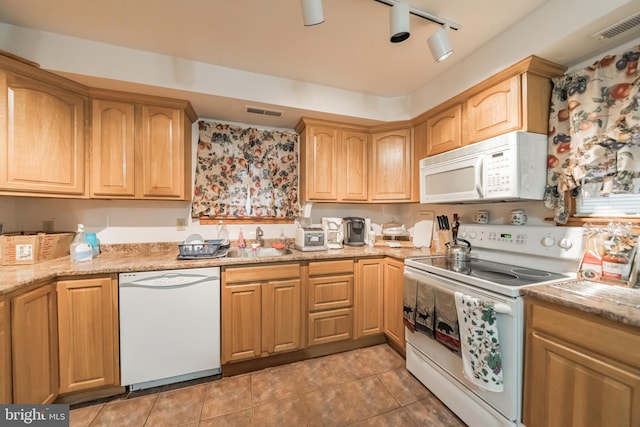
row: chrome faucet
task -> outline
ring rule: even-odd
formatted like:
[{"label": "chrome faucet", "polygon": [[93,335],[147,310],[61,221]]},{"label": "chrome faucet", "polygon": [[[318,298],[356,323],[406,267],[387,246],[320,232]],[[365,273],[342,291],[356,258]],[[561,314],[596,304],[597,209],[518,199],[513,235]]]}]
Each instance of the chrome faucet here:
[{"label": "chrome faucet", "polygon": [[260,247],[264,247],[263,230],[258,226],[256,229],[256,243],[258,243]]}]

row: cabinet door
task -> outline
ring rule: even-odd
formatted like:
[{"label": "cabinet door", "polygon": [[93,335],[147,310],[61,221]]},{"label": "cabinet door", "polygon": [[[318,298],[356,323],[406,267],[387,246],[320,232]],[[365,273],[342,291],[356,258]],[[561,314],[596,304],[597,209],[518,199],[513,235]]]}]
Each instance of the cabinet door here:
[{"label": "cabinet door", "polygon": [[57,287],[60,380],[60,392],[65,393],[109,385],[115,385],[119,382],[118,373],[118,326],[117,303],[117,283],[109,277],[91,279],[63,281],[58,282]]},{"label": "cabinet door", "polygon": [[556,426],[640,426],[640,372],[636,369],[626,369],[619,364],[598,355],[539,334],[533,333],[528,336],[527,346],[531,346],[531,350],[527,352],[528,359],[526,364],[536,372],[528,376],[525,401],[524,421],[529,427]]},{"label": "cabinet door", "polygon": [[427,155],[429,156],[442,153],[448,151],[459,148],[463,145],[462,132],[462,105],[457,105],[442,112],[427,120]]},{"label": "cabinet door", "polygon": [[97,99],[92,101],[92,128],[91,151],[91,197],[131,197],[135,196],[135,163],[134,152],[135,146],[134,107],[132,103]]},{"label": "cabinet door", "polygon": [[262,300],[260,283],[251,283],[236,285],[223,285],[222,302],[222,363],[258,357],[261,355],[262,343],[262,314],[261,310]]},{"label": "cabinet door", "polygon": [[379,334],[383,332],[383,295],[384,261],[381,259],[364,259],[357,262],[355,301],[354,307],[356,322],[356,330],[355,334],[356,338],[367,335]]},{"label": "cabinet door", "polygon": [[12,393],[11,382],[12,377],[11,372],[11,356],[10,333],[10,317],[9,303],[4,299],[0,299],[0,370],[3,374],[0,377],[0,404],[8,404],[12,402],[11,391]]},{"label": "cabinet door", "polygon": [[401,261],[389,258],[385,262],[384,285],[384,331],[388,338],[392,340],[399,348],[404,350],[405,346],[405,341],[402,309],[403,287],[404,263]]},{"label": "cabinet door", "polygon": [[262,303],[263,315],[262,321],[263,333],[263,351],[270,353],[300,349],[301,300],[301,290],[300,279],[282,281],[273,281],[263,284],[263,299]]},{"label": "cabinet door", "polygon": [[371,181],[371,201],[411,200],[412,170],[411,162],[413,150],[410,128],[373,135],[372,148]]},{"label": "cabinet door", "polygon": [[82,196],[84,192],[85,112],[85,97],[76,94],[49,84],[10,73],[0,72],[0,116],[4,122],[0,129],[0,190],[9,192],[32,193],[43,195],[61,195]]},{"label": "cabinet door", "polygon": [[191,141],[185,141],[184,135],[183,113],[181,109],[143,105],[141,109],[141,137],[139,153],[140,159],[139,167],[140,196],[144,198],[181,199],[185,197],[185,180],[190,178],[185,178],[185,144],[191,144]]},{"label": "cabinet door", "polygon": [[497,84],[485,90],[470,98],[467,102],[467,116],[468,138],[469,142],[476,142],[511,131],[521,129],[521,115],[520,76],[518,75]]},{"label": "cabinet door", "polygon": [[338,196],[338,129],[330,127],[324,127],[310,126],[305,131],[305,164],[306,200],[336,201]]},{"label": "cabinet door", "polygon": [[309,314],[308,331],[308,345],[312,345],[323,344],[336,341],[351,339],[353,334],[353,308],[344,308],[340,309],[323,311]]},{"label": "cabinet door", "polygon": [[11,328],[13,359],[13,397],[14,403],[19,404],[25,403],[38,404],[50,403],[56,398],[58,390],[58,354],[56,310],[54,286],[49,284],[17,296],[12,299],[12,311]]},{"label": "cabinet door", "polygon": [[340,173],[338,178],[339,182],[339,198],[344,201],[366,201],[368,197],[368,165],[369,159],[368,140],[369,136],[365,133],[348,131],[341,131],[341,138]]},{"label": "cabinet door", "polygon": [[353,274],[344,274],[340,275],[332,275],[312,277],[309,278],[308,297],[308,305],[309,311],[314,311],[345,307],[349,307],[353,305],[354,282],[354,278]]}]

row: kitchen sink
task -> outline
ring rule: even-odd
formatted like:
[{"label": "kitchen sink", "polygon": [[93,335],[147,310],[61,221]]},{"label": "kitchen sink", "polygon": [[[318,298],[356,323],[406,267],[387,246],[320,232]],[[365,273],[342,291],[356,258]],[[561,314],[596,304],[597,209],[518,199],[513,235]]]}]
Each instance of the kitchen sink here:
[{"label": "kitchen sink", "polygon": [[238,248],[234,248],[227,252],[227,258],[251,258],[272,257],[285,255],[289,255],[293,252],[291,250],[286,248],[282,249],[270,248],[261,248],[256,250],[249,248],[242,249]]}]

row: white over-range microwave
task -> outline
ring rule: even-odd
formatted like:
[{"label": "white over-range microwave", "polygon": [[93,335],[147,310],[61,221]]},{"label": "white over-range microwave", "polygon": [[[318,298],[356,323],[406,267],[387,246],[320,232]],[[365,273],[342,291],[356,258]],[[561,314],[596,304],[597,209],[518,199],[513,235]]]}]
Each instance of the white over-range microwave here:
[{"label": "white over-range microwave", "polygon": [[535,200],[542,200],[544,194],[547,174],[547,135],[518,131],[502,135],[441,154],[420,160],[420,203],[474,203],[498,201],[509,201],[522,199]]}]

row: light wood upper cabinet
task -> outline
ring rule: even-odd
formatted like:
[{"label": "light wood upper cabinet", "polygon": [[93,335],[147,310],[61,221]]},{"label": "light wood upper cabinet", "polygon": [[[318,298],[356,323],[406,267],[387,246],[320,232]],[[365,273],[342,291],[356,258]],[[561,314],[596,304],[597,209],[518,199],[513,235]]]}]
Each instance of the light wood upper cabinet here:
[{"label": "light wood upper cabinet", "polygon": [[191,196],[191,123],[195,118],[188,103],[174,100],[114,92],[93,90],[94,98],[92,102],[91,179],[91,198],[120,198],[174,200],[188,200]]},{"label": "light wood upper cabinet", "polygon": [[412,175],[413,144],[411,129],[407,128],[380,133],[372,134],[371,188],[370,200],[379,202],[390,201],[409,201],[412,197]]},{"label": "light wood upper cabinet", "polygon": [[315,201],[367,201],[368,193],[369,136],[367,132],[343,128],[336,124],[328,122],[302,121],[297,130],[301,136],[301,171],[300,175],[302,196],[302,200]]},{"label": "light wood upper cabinet", "polygon": [[8,404],[12,403],[12,392],[11,357],[10,326],[10,312],[9,303],[5,298],[0,298],[0,370],[3,374],[0,377],[0,404]]},{"label": "light wood upper cabinet", "polygon": [[58,347],[55,288],[54,284],[48,284],[16,296],[12,298],[11,334],[12,340],[13,386],[13,402],[17,404],[22,403],[39,404],[50,403],[54,401],[58,393]]},{"label": "light wood upper cabinet", "polygon": [[640,335],[638,328],[622,324],[571,308],[563,307],[528,297],[526,301],[526,336],[523,422],[530,427],[573,426],[640,426]]},{"label": "light wood upper cabinet", "polygon": [[300,177],[301,181],[301,189],[304,200],[315,201],[336,201],[338,197],[338,129],[328,126],[308,126],[301,132],[301,149],[302,161]]},{"label": "light wood upper cabinet", "polygon": [[467,134],[469,143],[477,142],[504,133],[522,128],[521,113],[521,94],[520,75],[516,75],[493,86],[469,98],[466,103],[467,125]]},{"label": "light wood upper cabinet", "polygon": [[356,261],[355,296],[355,319],[356,325],[354,334],[356,338],[368,335],[380,334],[384,331],[383,318],[383,302],[384,262],[384,258],[367,258]]},{"label": "light wood upper cabinet", "polygon": [[339,198],[343,201],[367,201],[368,197],[368,178],[369,172],[368,168],[369,156],[369,134],[362,132],[358,132],[343,130],[340,136],[341,155],[339,159],[340,165],[338,177],[339,187]]},{"label": "light wood upper cabinet", "polygon": [[117,281],[114,277],[101,277],[97,278],[59,281],[57,285],[59,352],[60,380],[60,393],[72,392],[105,386],[119,384],[118,294]]},{"label": "light wood upper cabinet", "polygon": [[253,267],[233,267],[224,269],[222,275],[222,363],[250,359],[286,351],[298,350],[301,346],[301,294],[300,265],[292,263]]},{"label": "light wood upper cabinet", "polygon": [[546,134],[548,130],[549,109],[552,85],[551,79],[564,73],[565,67],[535,56],[531,56],[503,70],[415,118],[413,122],[415,128],[426,126],[427,156],[441,153],[516,130]]},{"label": "light wood upper cabinet", "polygon": [[37,196],[68,197],[82,197],[85,191],[85,120],[86,98],[78,93],[57,85],[17,73],[2,70],[3,58],[0,58],[0,115],[4,122],[0,129],[0,192],[6,194],[27,194]]},{"label": "light wood upper cabinet", "polygon": [[427,133],[426,137],[427,151],[427,156],[438,154],[458,148],[463,145],[462,126],[462,105],[456,105],[428,119],[426,123]]},{"label": "light wood upper cabinet", "polygon": [[403,261],[392,258],[386,258],[384,266],[384,331],[390,341],[400,350],[404,353],[405,349],[405,340],[402,307],[404,271],[404,265]]},{"label": "light wood upper cabinet", "polygon": [[134,125],[135,109],[132,103],[111,100],[93,99],[92,105],[91,172],[91,197],[135,196],[135,129]]}]

